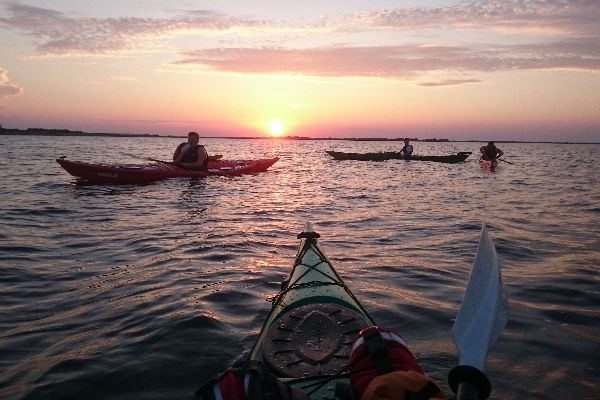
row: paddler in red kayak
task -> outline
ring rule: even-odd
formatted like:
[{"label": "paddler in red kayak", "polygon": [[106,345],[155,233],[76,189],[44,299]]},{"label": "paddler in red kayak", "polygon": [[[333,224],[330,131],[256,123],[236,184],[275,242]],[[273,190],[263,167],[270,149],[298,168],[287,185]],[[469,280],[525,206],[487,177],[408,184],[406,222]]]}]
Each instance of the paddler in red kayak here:
[{"label": "paddler in red kayak", "polygon": [[481,156],[481,160],[489,161],[491,162],[491,166],[490,170],[494,170],[498,163],[497,159],[501,157],[504,153],[502,150],[496,147],[493,141],[489,141],[487,145],[480,148]]},{"label": "paddler in red kayak", "polygon": [[173,156],[173,163],[178,166],[196,170],[207,170],[209,157],[204,146],[199,145],[199,134],[196,132],[188,132],[188,139],[186,143],[181,143],[177,148]]}]

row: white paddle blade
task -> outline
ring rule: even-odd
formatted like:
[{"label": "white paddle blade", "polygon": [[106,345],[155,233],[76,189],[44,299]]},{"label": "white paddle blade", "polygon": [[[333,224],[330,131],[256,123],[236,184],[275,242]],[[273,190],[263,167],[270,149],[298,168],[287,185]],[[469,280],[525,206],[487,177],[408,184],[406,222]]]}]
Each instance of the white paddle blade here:
[{"label": "white paddle blade", "polygon": [[486,358],[489,350],[500,334],[506,324],[508,317],[508,308],[507,301],[504,291],[500,268],[495,247],[484,223],[479,244],[465,294],[454,324],[452,331],[454,341],[458,350],[460,365],[469,365],[484,371]]}]

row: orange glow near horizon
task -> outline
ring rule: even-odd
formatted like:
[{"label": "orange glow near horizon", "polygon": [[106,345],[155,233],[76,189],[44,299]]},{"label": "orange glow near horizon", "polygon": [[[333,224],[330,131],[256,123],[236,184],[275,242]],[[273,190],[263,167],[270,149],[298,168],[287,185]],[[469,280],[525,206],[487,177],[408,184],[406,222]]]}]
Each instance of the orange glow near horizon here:
[{"label": "orange glow near horizon", "polygon": [[[422,9],[398,5],[397,11],[387,11],[378,1],[355,5],[353,12],[332,4],[315,9],[301,2],[289,8],[258,7],[241,1],[232,6],[212,3],[215,21],[208,23],[182,5],[182,13],[169,14],[155,6],[143,11],[122,2],[111,12],[125,17],[118,24],[90,2],[54,2],[47,8],[23,7],[10,3],[1,7],[3,39],[11,45],[2,47],[9,53],[0,61],[0,124],[10,129],[45,128],[103,133],[128,133],[184,136],[190,130],[207,137],[217,136],[423,138],[519,140],[600,141],[600,67],[595,61],[596,50],[589,38],[588,5],[573,2],[573,9],[547,8],[541,3],[514,6],[518,9],[504,15],[490,2],[460,11],[473,11],[472,20],[466,27],[451,0],[425,1]],[[259,30],[255,19],[242,17],[248,10],[264,17]],[[59,17],[43,19],[44,29],[39,29],[38,17],[51,13]],[[374,25],[358,32],[355,27],[364,25],[363,15]],[[520,26],[542,26],[556,29],[522,30]],[[477,19],[486,12],[495,17]],[[55,38],[47,38],[47,32],[55,32]],[[511,63],[504,62],[510,52]],[[505,32],[499,26],[512,27]],[[481,38],[486,38],[483,52]]]}]

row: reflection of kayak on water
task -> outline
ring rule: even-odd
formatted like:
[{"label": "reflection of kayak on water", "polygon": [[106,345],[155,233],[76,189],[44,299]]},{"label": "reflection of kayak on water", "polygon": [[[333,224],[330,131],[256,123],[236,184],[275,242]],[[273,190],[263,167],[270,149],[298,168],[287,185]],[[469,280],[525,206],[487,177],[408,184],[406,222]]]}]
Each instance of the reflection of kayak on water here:
[{"label": "reflection of kayak on water", "polygon": [[426,161],[446,163],[457,163],[465,161],[472,152],[459,152],[455,154],[445,155],[433,155],[429,156],[423,155],[413,155],[409,157],[400,152],[383,152],[361,153],[352,153],[332,151],[327,151],[325,152],[337,160],[347,160],[370,161],[384,161],[397,159],[411,161]]},{"label": "reflection of kayak on water", "polygon": [[235,161],[218,160],[209,160],[208,171],[196,170],[179,167],[169,162],[159,162],[135,167],[131,166],[117,165],[97,164],[68,160],[63,157],[56,160],[69,174],[91,183],[141,184],[177,177],[233,176],[263,172],[277,162],[280,158]]},{"label": "reflection of kayak on water", "polygon": [[484,169],[487,169],[493,172],[497,168],[498,164],[498,161],[496,160],[485,160],[482,158],[480,158],[479,161],[480,167]]},{"label": "reflection of kayak on water", "polygon": [[510,165],[514,165],[514,163],[509,161],[507,161],[501,158],[499,158],[492,160],[484,160],[483,158],[479,158],[479,163],[481,168],[488,169],[493,172],[497,168],[498,164],[498,161],[502,161],[502,162]]},{"label": "reflection of kayak on water", "polygon": [[[271,400],[328,399],[337,400],[389,398],[376,396],[375,391],[384,390],[398,392],[403,395],[389,399],[444,399],[444,394],[420,367],[401,337],[391,330],[379,327],[340,277],[320,247],[317,233],[313,231],[311,223],[307,223],[303,232],[298,235],[301,242],[290,276],[281,284],[281,290],[272,299],[272,307],[248,357],[210,380],[196,392],[196,399],[208,400],[221,399]],[[486,399],[492,389],[483,371],[488,351],[506,323],[506,306],[495,249],[484,226],[479,247],[465,296],[452,331],[459,353],[460,366],[452,369],[449,378],[451,388],[458,392],[458,400]]]}]

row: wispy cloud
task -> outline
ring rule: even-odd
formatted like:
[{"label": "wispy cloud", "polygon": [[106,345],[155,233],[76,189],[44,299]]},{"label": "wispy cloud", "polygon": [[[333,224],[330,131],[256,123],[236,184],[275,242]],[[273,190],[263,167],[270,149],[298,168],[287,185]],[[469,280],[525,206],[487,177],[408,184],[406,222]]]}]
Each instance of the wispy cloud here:
[{"label": "wispy cloud", "polygon": [[558,33],[588,37],[598,35],[600,31],[600,26],[598,22],[600,15],[600,2],[593,0],[468,0],[458,2],[449,7],[429,8],[413,8],[371,11],[358,14],[344,19],[348,27],[354,26],[356,30],[364,26],[401,29],[447,28],[493,30],[516,32],[539,32]]},{"label": "wispy cloud", "polygon": [[446,80],[436,81],[424,82],[418,83],[419,86],[430,87],[448,86],[452,86],[459,85],[467,83],[478,83],[482,82],[478,79],[448,79]]},{"label": "wispy cloud", "polygon": [[0,27],[21,31],[37,39],[39,42],[33,55],[40,57],[103,55],[117,53],[142,51],[153,45],[155,40],[179,34],[220,32],[244,28],[258,29],[266,23],[256,19],[232,17],[212,11],[202,10],[189,11],[186,15],[166,19],[125,17],[119,18],[74,18],[54,10],[12,3],[7,6],[8,16],[0,18]]},{"label": "wispy cloud", "polygon": [[402,55],[407,49],[389,47],[336,47],[328,48],[295,49],[279,48],[237,48],[203,49],[183,53],[184,58],[174,64],[191,64],[200,65],[218,71],[249,73],[282,73],[332,77],[339,76],[363,76],[408,78],[419,68]]},{"label": "wispy cloud", "polygon": [[133,76],[132,76],[117,75],[109,77],[109,78],[116,81],[131,82],[139,81],[140,79],[139,77]]},{"label": "wispy cloud", "polygon": [[6,70],[0,67],[0,100],[9,96],[12,96],[20,94],[24,91],[17,85],[9,83],[8,73]]},{"label": "wispy cloud", "polygon": [[[238,17],[207,10],[193,10],[168,18],[75,18],[58,11],[13,3],[7,4],[5,17],[0,17],[0,27],[23,32],[38,40],[34,55],[40,57],[86,56],[141,52],[164,45],[166,40],[181,35],[193,35],[197,43],[208,43],[207,37],[230,32],[244,32],[244,42],[218,48],[203,46],[190,50],[183,49],[174,63],[181,65],[196,64],[212,70],[245,73],[287,73],[333,77],[380,77],[392,79],[412,79],[428,72],[437,71],[460,75],[460,79],[451,79],[424,85],[453,85],[477,81],[463,76],[485,72],[540,69],[565,69],[600,71],[600,0],[468,0],[456,2],[453,6],[433,8],[409,8],[366,12],[293,24],[248,17]],[[432,35],[433,39],[397,46],[377,46],[362,41],[356,33],[368,33],[373,31],[404,37],[405,33],[425,32]],[[284,32],[319,39],[320,47],[298,46],[296,42],[284,39]],[[474,42],[473,30],[491,33],[478,43]],[[354,42],[340,45],[333,41],[348,33]],[[440,28],[453,34],[449,39],[431,33]],[[266,40],[273,40],[273,35],[282,42],[276,45],[263,46]]]},{"label": "wispy cloud", "polygon": [[600,70],[600,57],[581,57],[582,53],[598,53],[596,44],[590,42],[586,47],[582,42],[576,51],[565,42],[540,46],[521,45],[515,46],[479,47],[453,46],[420,46],[416,45],[377,47],[344,47],[300,49],[272,48],[238,48],[204,49],[185,52],[176,64],[194,64],[220,71],[247,73],[285,73],[333,77],[375,77],[395,79],[408,79],[424,73],[440,71],[452,73],[462,73],[490,72],[514,70],[549,69],[567,69]]}]

